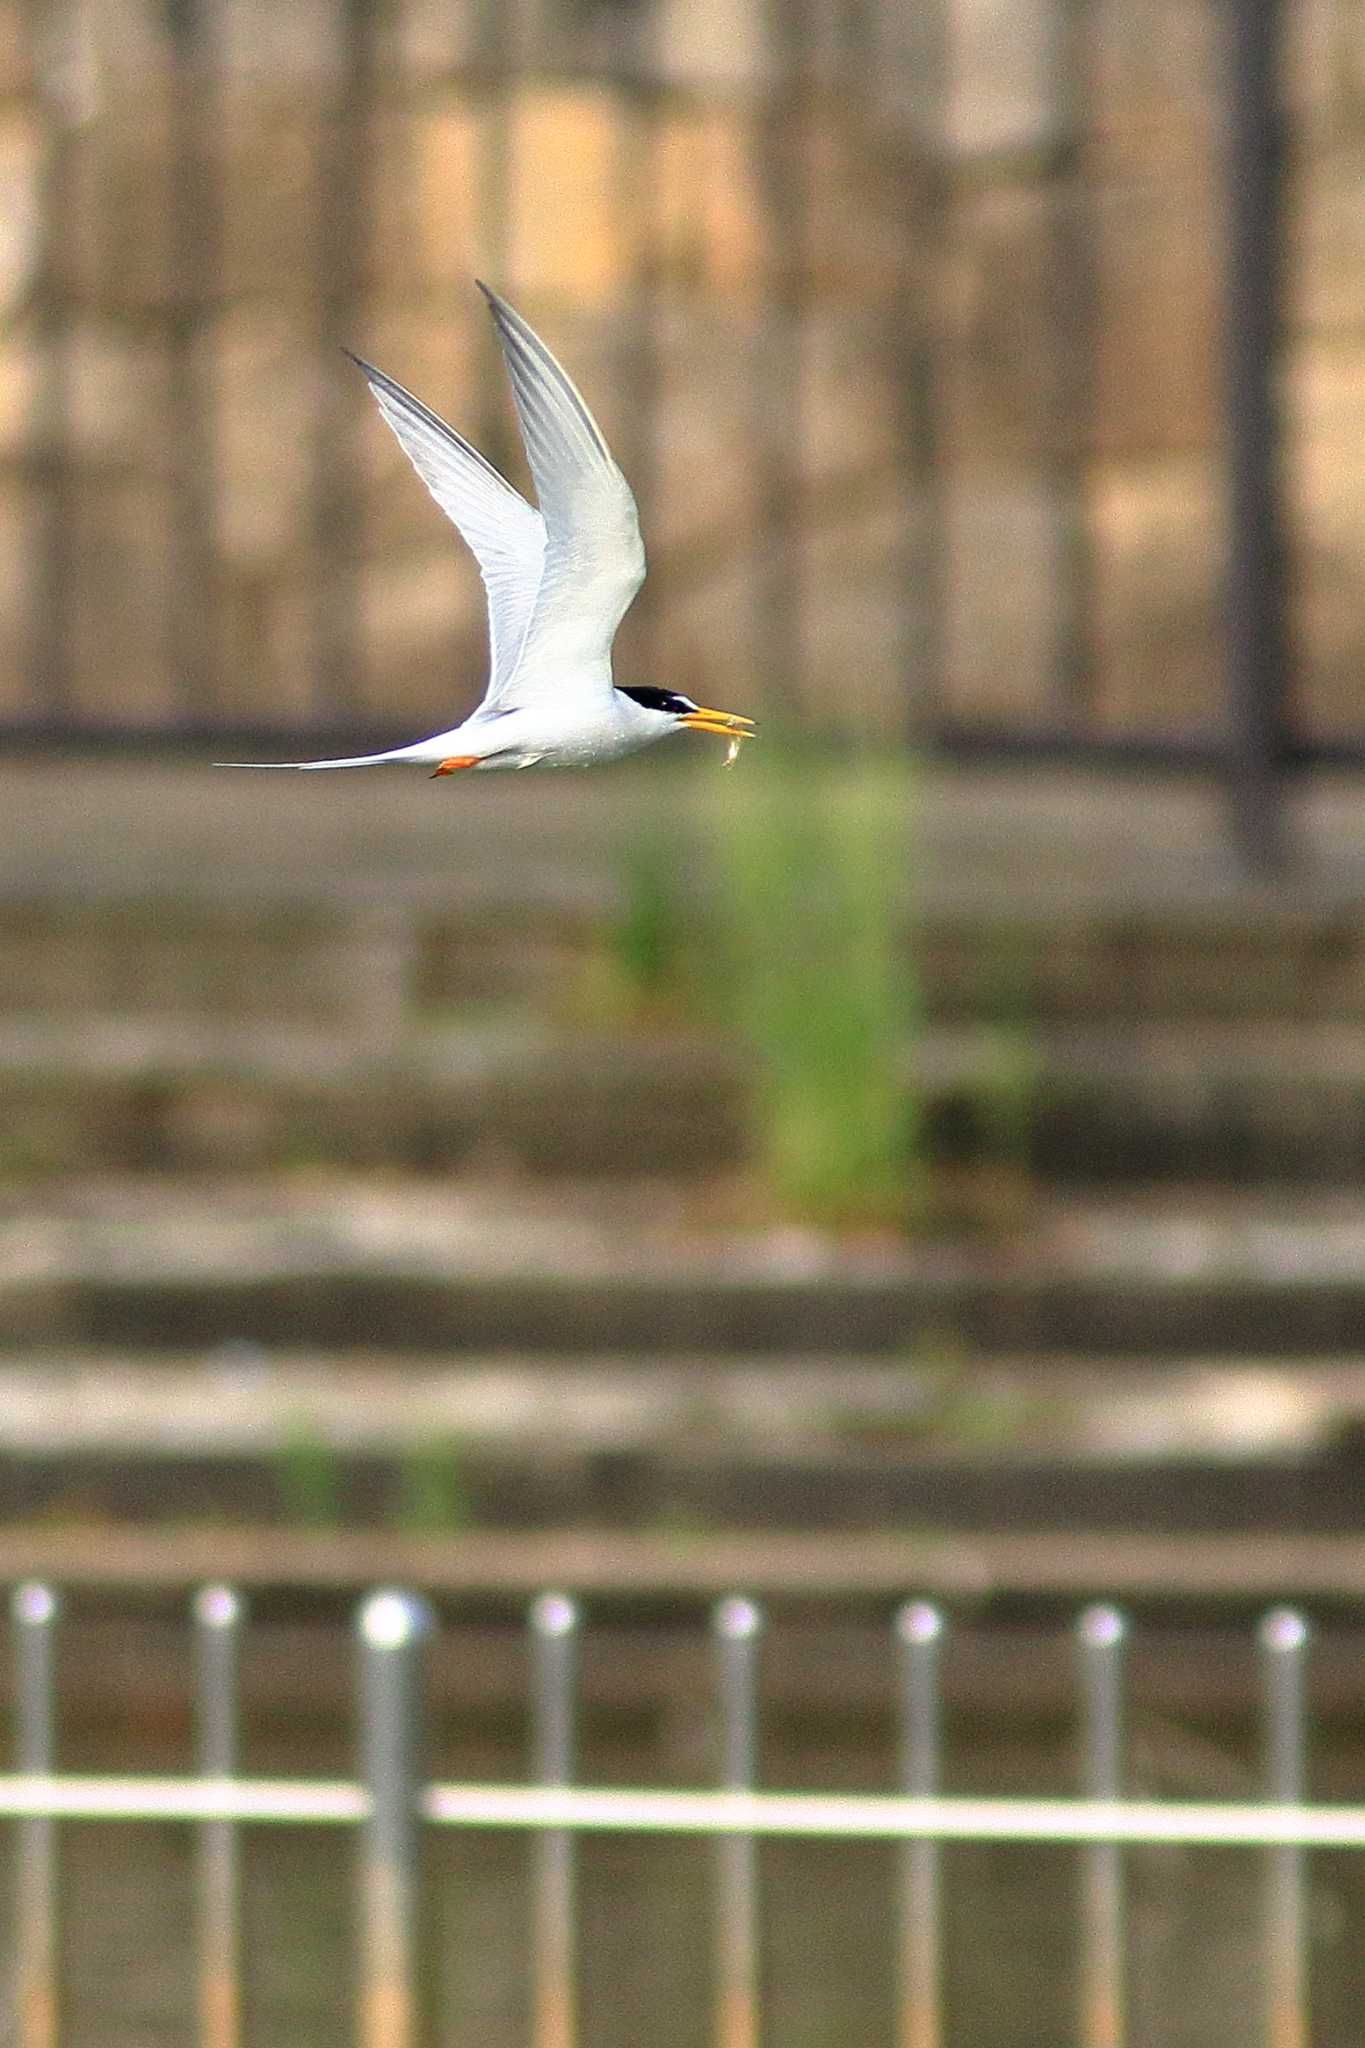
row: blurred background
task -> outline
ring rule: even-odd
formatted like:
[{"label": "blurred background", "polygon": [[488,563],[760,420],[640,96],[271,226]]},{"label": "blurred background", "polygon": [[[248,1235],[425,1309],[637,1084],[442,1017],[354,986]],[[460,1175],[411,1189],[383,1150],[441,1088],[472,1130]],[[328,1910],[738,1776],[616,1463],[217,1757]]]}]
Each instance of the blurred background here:
[{"label": "blurred background", "polygon": [[[583,1676],[589,1775],[694,1783],[710,1766],[699,1603],[740,1585],[773,1605],[763,1769],[772,1782],[879,1786],[894,1767],[885,1621],[907,1592],[948,1601],[958,1789],[1069,1790],[1067,1613],[1102,1594],[1137,1614],[1133,1780],[1155,1793],[1237,1797],[1252,1771],[1248,1619],[1269,1598],[1303,1600],[1316,1615],[1314,1791],[1360,1797],[1365,1383],[1365,978],[1359,768],[1365,764],[1365,22],[1352,0],[516,0],[2,0],[0,101],[0,1563],[68,1586],[69,1760],[167,1767],[188,1738],[179,1605],[200,1579],[230,1576],[256,1605],[247,1687],[260,1767],[330,1768],[347,1741],[338,1616],[379,1576],[425,1586],[475,1647],[439,1661],[433,1738],[444,1770],[514,1775],[525,1743],[519,1616],[537,1587],[582,1591],[601,1622]],[[701,740],[585,777],[232,777],[213,759],[358,750],[449,726],[483,691],[480,583],[339,350],[356,347],[526,479],[478,274],[524,310],[584,389],[639,496],[651,575],[618,640],[618,674],[758,716],[764,732],[729,773]],[[702,1884],[685,1850],[615,1844],[586,1859],[597,2041],[701,2041]],[[965,2040],[1058,2039],[1069,2004],[1065,1858],[967,1849],[949,1949]],[[1225,2040],[1254,1956],[1247,1868],[1170,1850],[1141,1861],[1142,2038],[1179,2048]],[[878,2037],[876,1887],[834,1886],[814,1850],[772,1856],[775,2035],[801,2045]],[[163,1926],[184,1844],[72,1852],[86,1943],[71,1963],[77,2039],[171,2040],[187,1993],[176,1962],[128,1933],[129,1870]],[[451,1953],[487,2048],[522,2038],[515,1844],[450,1849]],[[295,2044],[333,2036],[341,1932],[317,1914],[318,1850],[271,1843],[253,1911],[303,1930],[252,1994]],[[1314,1908],[1323,2042],[1357,2039],[1356,1870],[1326,1862]]]}]

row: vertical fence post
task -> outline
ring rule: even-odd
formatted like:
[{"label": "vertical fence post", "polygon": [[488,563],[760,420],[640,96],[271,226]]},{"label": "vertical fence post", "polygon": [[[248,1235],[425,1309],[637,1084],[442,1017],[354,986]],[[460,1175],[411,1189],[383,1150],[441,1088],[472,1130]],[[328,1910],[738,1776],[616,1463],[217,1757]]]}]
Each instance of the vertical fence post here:
[{"label": "vertical fence post", "polygon": [[1049,370],[1052,503],[1049,508],[1055,548],[1052,678],[1056,720],[1064,730],[1082,730],[1093,709],[1095,676],[1094,587],[1090,462],[1095,440],[1095,390],[1098,353],[1096,208],[1086,152],[1087,127],[1095,97],[1092,55],[1094,35],[1090,0],[1064,0],[1052,7],[1051,104],[1056,137],[1051,229],[1052,303],[1055,310]]},{"label": "vertical fence post", "polygon": [[1225,337],[1225,431],[1229,550],[1226,596],[1226,649],[1229,728],[1228,767],[1234,829],[1242,856],[1256,872],[1271,873],[1283,867],[1287,853],[1280,796],[1291,654],[1286,605],[1286,569],[1277,388],[1282,327],[1283,209],[1283,132],[1277,98],[1282,18],[1281,0],[1225,0],[1227,45],[1225,180],[1227,272],[1222,331]]},{"label": "vertical fence post", "polygon": [[[755,1846],[752,1835],[734,1834],[716,1838],[717,2048],[756,2048],[759,2038],[756,1869]],[[726,1790],[747,1790],[753,1787],[756,1767],[756,1651],[762,1628],[761,1610],[745,1598],[722,1599],[714,1611],[713,1628],[717,1648],[721,1731],[721,1783]]]},{"label": "vertical fence post", "polygon": [[313,244],[318,256],[315,284],[320,320],[312,490],[314,712],[324,727],[353,726],[367,714],[368,665],[361,600],[364,540],[363,474],[356,451],[363,393],[338,350],[360,329],[365,251],[372,226],[375,87],[380,38],[390,13],[384,0],[339,0],[331,11],[335,24],[331,75],[335,94],[317,151]]},{"label": "vertical fence post", "polygon": [[[533,1907],[534,2048],[572,2048],[576,2037],[574,1939],[574,1859],[571,1832],[552,1828],[536,1834],[534,1848]],[[533,1657],[533,1776],[539,1785],[565,1785],[572,1781],[574,1741],[573,1682],[578,1614],[575,1604],[562,1594],[548,1593],[535,1600],[530,1611]]]},{"label": "vertical fence post", "polygon": [[[1266,2048],[1306,2048],[1309,2039],[1306,1957],[1305,1852],[1296,1844],[1275,1845],[1266,1850],[1264,1903],[1265,2031]],[[1310,1629],[1302,1616],[1290,1609],[1275,1609],[1263,1618],[1259,1631],[1263,1676],[1266,1799],[1276,1804],[1301,1804],[1305,1795],[1305,1671]]]},{"label": "vertical fence post", "polygon": [[163,442],[170,494],[166,532],[166,649],[170,716],[193,722],[221,706],[221,611],[218,605],[215,452],[212,439],[213,389],[206,360],[210,315],[222,286],[221,183],[213,150],[224,120],[217,100],[214,37],[217,11],[197,0],[161,0],[170,61],[170,143],[173,171],[167,201],[172,291],[168,306],[167,416]]},{"label": "vertical fence post", "polygon": [[[242,2026],[240,1972],[240,1863],[237,1825],[227,1819],[208,1819],[197,1829],[197,2001],[202,2048],[238,2048]],[[196,1671],[196,1768],[204,1779],[226,1779],[237,1773],[239,1754],[238,1699],[238,1662],[243,1603],[231,1587],[216,1584],[202,1588],[194,1600]]]},{"label": "vertical fence post", "polygon": [[39,266],[32,282],[29,314],[36,351],[29,430],[33,444],[49,450],[33,481],[22,583],[27,605],[28,716],[41,726],[60,729],[71,717],[76,565],[71,413],[72,343],[70,309],[63,281],[63,257],[69,247],[73,212],[72,145],[80,126],[79,93],[72,87],[73,43],[80,25],[77,17],[42,0],[28,0],[23,12],[27,61],[35,78],[46,81],[40,104],[43,127],[36,199],[40,225],[35,252]]},{"label": "vertical fence post", "polygon": [[359,1610],[362,1773],[372,1802],[361,1848],[360,1893],[361,1994],[359,2040],[362,2048],[415,2048],[419,2038],[417,1986],[421,1764],[419,1675],[422,1649],[432,1627],[427,1603],[403,1591],[388,1589],[370,1594]]},{"label": "vertical fence post", "polygon": [[[15,1922],[15,2037],[17,2048],[56,2048],[58,2033],[58,1947],[56,1823],[49,1815],[32,1815],[16,1823]],[[16,1588],[11,1601],[15,1664],[14,1756],[18,1773],[51,1776],[55,1769],[54,1640],[60,1604],[54,1591],[41,1583],[27,1582]]]},{"label": "vertical fence post", "polygon": [[[1124,1982],[1124,1903],[1121,1853],[1117,1842],[1097,1841],[1081,1849],[1081,1969],[1080,2038],[1084,2048],[1122,2048],[1126,2032]],[[1111,1606],[1097,1605],[1084,1610],[1077,1625],[1078,1676],[1080,1693],[1081,1797],[1096,1801],[1117,1801],[1123,1794],[1122,1733],[1122,1666],[1127,1627],[1123,1616]]]},{"label": "vertical fence post", "polygon": [[[904,1842],[899,1849],[898,2048],[938,2048],[941,2040],[941,1965],[940,1844],[928,1838]],[[895,1618],[898,1648],[901,1745],[900,1778],[902,1791],[910,1797],[933,1797],[939,1792],[941,1776],[940,1654],[945,1624],[938,1608],[917,1600],[903,1606]]]}]

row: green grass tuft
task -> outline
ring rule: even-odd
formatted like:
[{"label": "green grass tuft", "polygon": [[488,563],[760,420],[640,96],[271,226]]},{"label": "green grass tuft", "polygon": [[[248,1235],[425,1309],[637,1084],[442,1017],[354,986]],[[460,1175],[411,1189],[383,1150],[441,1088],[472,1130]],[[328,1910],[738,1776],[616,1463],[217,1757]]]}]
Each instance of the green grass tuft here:
[{"label": "green grass tuft", "polygon": [[309,1417],[300,1415],[290,1423],[275,1456],[276,1483],[282,1519],[291,1527],[328,1531],[340,1527],[343,1520],[342,1491],[338,1455]]},{"label": "green grass tuft", "polygon": [[905,929],[905,882],[912,856],[907,843],[910,769],[905,761],[862,757],[838,761],[768,739],[745,757],[743,776],[727,777],[713,815],[731,1016],[754,1057],[754,1162],[780,1208],[819,1224],[908,1223],[920,1209],[924,1188],[920,1119],[905,1057],[920,1015],[919,991]]},{"label": "green grass tuft", "polygon": [[402,1533],[414,1535],[450,1535],[469,1528],[474,1518],[465,1472],[462,1446],[454,1437],[416,1443],[407,1450],[398,1466],[394,1526]]}]

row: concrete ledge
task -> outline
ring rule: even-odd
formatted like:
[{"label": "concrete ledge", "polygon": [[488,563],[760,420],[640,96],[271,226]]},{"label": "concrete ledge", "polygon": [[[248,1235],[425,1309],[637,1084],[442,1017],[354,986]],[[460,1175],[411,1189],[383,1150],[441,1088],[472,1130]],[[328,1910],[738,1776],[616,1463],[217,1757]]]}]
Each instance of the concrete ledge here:
[{"label": "concrete ledge", "polygon": [[286,1526],[327,1517],[339,1527],[401,1527],[415,1513],[429,1529],[603,1526],[708,1530],[1055,1529],[1095,1523],[1197,1531],[1244,1527],[1350,1531],[1357,1523],[1365,1369],[1359,1364],[1161,1368],[1151,1362],[980,1360],[950,1370],[925,1363],[800,1360],[477,1360],[439,1367],[419,1359],[305,1361],[236,1345],[196,1363],[31,1358],[0,1371],[0,1522],[76,1513],[112,1524],[258,1520]]},{"label": "concrete ledge", "polygon": [[[378,1582],[402,1584],[454,1598],[524,1600],[549,1586],[604,1599],[675,1601],[728,1595],[738,1588],[765,1598],[893,1601],[913,1594],[972,1606],[1017,1595],[1073,1603],[1096,1596],[1166,1605],[1203,1599],[1257,1603],[1286,1599],[1365,1599],[1365,1547],[1357,1536],[1260,1534],[1246,1529],[1223,1535],[1159,1535],[1093,1526],[1054,1533],[987,1531],[951,1536],[917,1533],[776,1531],[719,1535],[566,1529],[519,1533],[472,1532],[450,1537],[406,1536],[383,1531],[305,1532],[238,1526],[79,1529],[48,1526],[0,1529],[0,1582],[36,1577],[74,1588],[165,1593],[223,1579],[248,1589],[290,1589],[350,1595]],[[1358,1706],[1359,1658],[1354,1658],[1351,1698]]]},{"label": "concrete ledge", "polygon": [[533,1204],[519,1185],[477,1182],[390,1185],[323,1181],[228,1189],[171,1183],[86,1184],[44,1211],[30,1200],[0,1227],[0,1329],[9,1348],[37,1343],[177,1350],[240,1338],[289,1346],[423,1352],[553,1352],[563,1356],[688,1353],[922,1355],[942,1348],[970,1354],[1325,1356],[1354,1354],[1365,1326],[1365,1202],[1177,1195],[1170,1205],[1123,1200],[1041,1204],[1030,1227],[995,1245],[908,1243],[889,1237],[849,1242],[807,1231],[701,1228],[675,1196],[655,1186],[560,1189]]},{"label": "concrete ledge", "polygon": [[[490,1156],[527,1175],[705,1176],[743,1164],[750,1062],[739,1045],[675,1031],[572,1029],[522,1018],[413,1029],[376,1043],[314,1028],[173,1018],[0,1019],[0,1082],[5,1098],[0,1174],[18,1180],[69,1171],[216,1172],[310,1166],[426,1172],[467,1168]],[[1105,1181],[1129,1176],[1291,1180],[1329,1186],[1365,1178],[1365,1035],[1349,1025],[1250,1027],[1204,1022],[1183,1026],[1000,1031],[985,1025],[929,1029],[907,1048],[906,1066],[922,1102],[930,1154],[939,1160],[1032,1169],[1063,1180]]]},{"label": "concrete ledge", "polygon": [[[486,777],[455,793],[399,770],[333,777],[229,777],[191,759],[134,760],[105,754],[0,759],[0,1002],[6,1010],[72,1014],[127,1009],[322,1021],[374,1037],[435,1008],[505,999],[558,1002],[628,886],[634,848],[665,843],[682,901],[701,901],[715,886],[716,775],[704,765],[662,758],[588,776]],[[1250,886],[1230,862],[1217,792],[1195,781],[1036,769],[994,773],[923,766],[906,798],[905,913],[932,1014],[1046,1020],[1281,1017],[1300,1020],[1365,1018],[1365,846],[1353,782],[1306,784],[1296,807],[1313,857],[1281,888]]]}]

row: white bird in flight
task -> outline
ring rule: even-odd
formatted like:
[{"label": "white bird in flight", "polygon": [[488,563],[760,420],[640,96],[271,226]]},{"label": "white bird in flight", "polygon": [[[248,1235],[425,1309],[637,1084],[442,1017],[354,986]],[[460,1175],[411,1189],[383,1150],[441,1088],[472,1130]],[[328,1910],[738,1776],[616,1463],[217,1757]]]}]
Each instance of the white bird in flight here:
[{"label": "white bird in flight", "polygon": [[730,740],[729,761],[755,726],[749,718],[711,709],[668,689],[614,684],[611,651],[616,629],[644,579],[645,561],[634,498],[583,398],[551,352],[511,306],[482,283],[505,359],[538,504],[535,509],[468,441],[386,374],[354,355],[387,422],[435,500],[454,523],[476,558],[487,594],[491,670],[484,698],[462,724],[413,744],[368,755],[324,760],[216,765],[314,770],[359,767],[388,762],[432,763],[435,777],[461,770],[586,766],[620,756],[685,728],[719,734]]}]

